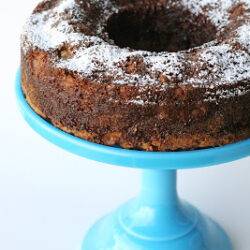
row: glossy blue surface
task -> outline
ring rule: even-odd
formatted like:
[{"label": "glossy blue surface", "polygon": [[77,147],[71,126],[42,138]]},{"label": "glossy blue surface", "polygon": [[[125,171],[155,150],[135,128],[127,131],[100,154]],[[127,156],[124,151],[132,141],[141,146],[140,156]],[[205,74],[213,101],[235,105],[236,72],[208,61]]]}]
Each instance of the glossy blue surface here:
[{"label": "glossy blue surface", "polygon": [[129,150],[101,145],[86,141],[75,137],[58,129],[35,113],[26,102],[25,98],[22,91],[20,81],[20,70],[19,70],[16,77],[15,90],[19,107],[24,118],[31,127],[38,133],[49,141],[62,148],[73,153],[86,158],[114,165],[137,168],[172,169],[194,168],[215,165],[239,159],[248,156],[250,153],[250,139],[230,145],[215,148],[190,151],[176,152],[147,152],[143,151]]},{"label": "glossy blue surface", "polygon": [[98,221],[89,231],[85,238],[82,246],[82,250],[231,250],[233,249],[229,239],[223,231],[214,221],[207,217],[200,214],[198,215],[199,219],[199,223],[189,232],[181,237],[170,240],[158,240],[150,239],[150,240],[137,237],[127,233],[122,226],[117,223],[117,214],[115,213],[107,216]]},{"label": "glossy blue surface", "polygon": [[98,161],[115,165],[122,166],[140,168],[144,169],[142,175],[142,182],[140,195],[136,198],[122,205],[114,212],[100,219],[88,232],[83,242],[82,250],[201,250],[232,250],[232,246],[228,237],[218,224],[206,216],[202,214],[195,208],[191,205],[179,199],[176,188],[176,169],[202,167],[231,161],[250,155],[250,140],[247,140],[223,147],[185,152],[147,152],[123,149],[95,144],[75,137],[56,128],[36,114],[27,104],[21,88],[20,79],[20,72],[17,72],[15,88],[18,103],[21,113],[30,126],[43,137],[62,148],[75,154]]},{"label": "glossy blue surface", "polygon": [[179,199],[176,190],[176,170],[143,170],[142,177],[142,186],[140,194],[137,198],[133,199],[119,207],[116,211],[100,219],[88,232],[83,242],[82,250],[178,250],[232,250],[232,246],[228,237],[221,227],[207,216],[203,215],[195,208],[186,202]]}]

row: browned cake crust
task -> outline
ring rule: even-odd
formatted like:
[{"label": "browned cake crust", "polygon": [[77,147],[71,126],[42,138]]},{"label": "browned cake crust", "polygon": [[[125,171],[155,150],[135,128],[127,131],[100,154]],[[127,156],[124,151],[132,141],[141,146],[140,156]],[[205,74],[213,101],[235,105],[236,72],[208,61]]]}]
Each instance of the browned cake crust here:
[{"label": "browned cake crust", "polygon": [[[250,77],[246,76],[240,78],[239,74],[245,74],[241,69],[247,66],[245,61],[250,59],[248,49],[241,44],[229,39],[228,34],[233,33],[232,27],[237,28],[242,25],[242,21],[237,21],[239,15],[245,15],[245,19],[249,20],[248,9],[238,5],[236,14],[233,10],[231,26],[222,27],[225,33],[216,32],[217,26],[208,24],[203,32],[208,40],[204,40],[204,35],[196,32],[191,21],[189,29],[194,29],[189,35],[190,41],[188,45],[182,41],[178,44],[173,42],[181,39],[176,35],[171,35],[173,41],[167,40],[167,33],[162,35],[163,42],[159,42],[159,34],[154,31],[151,35],[157,37],[157,45],[152,41],[140,42],[133,40],[134,33],[123,43],[122,36],[117,28],[113,28],[112,20],[116,21],[125,17],[115,16],[118,12],[108,19],[109,24],[107,32],[119,47],[133,47],[128,52],[141,49],[149,51],[157,51],[155,47],[178,54],[178,50],[187,51],[183,60],[185,67],[181,66],[181,77],[169,73],[163,74],[164,70],[160,71],[161,67],[155,71],[146,65],[145,58],[156,54],[128,56],[126,61],[119,61],[115,68],[124,71],[124,78],[119,75],[119,84],[116,75],[108,74],[103,71],[100,77],[100,72],[89,75],[73,68],[60,66],[61,60],[69,60],[76,52],[80,48],[72,43],[59,44],[56,48],[49,48],[38,46],[35,39],[30,39],[27,30],[24,34],[22,42],[21,65],[21,79],[23,91],[29,104],[40,116],[49,121],[55,126],[78,137],[94,142],[111,146],[117,144],[124,148],[154,151],[185,150],[218,146],[236,142],[250,137]],[[201,65],[198,55],[211,46],[199,47],[200,45],[214,39],[220,40],[219,44],[228,39],[228,43],[236,52],[235,57],[244,52],[243,65],[239,66],[235,59],[235,79],[226,81],[213,77],[211,66],[210,57]],[[59,1],[44,1],[38,6],[33,15],[55,8]],[[156,84],[150,84],[142,77],[133,82],[128,77],[135,75],[151,75]],[[82,33],[89,35],[89,27],[84,23],[75,21],[72,27],[80,27]],[[200,71],[206,71],[204,82],[200,83]],[[147,10],[152,8],[154,1],[147,1]],[[121,7],[127,6],[129,1],[122,1]],[[68,18],[65,9],[61,18]],[[186,32],[185,27],[181,30],[182,35]],[[88,15],[93,15],[92,8]],[[140,34],[146,41],[145,34]],[[94,15],[100,13],[95,9]],[[176,12],[181,7],[177,6]],[[137,83],[143,80],[143,84]],[[84,3],[76,0],[80,4]],[[199,84],[195,84],[196,79]]]}]

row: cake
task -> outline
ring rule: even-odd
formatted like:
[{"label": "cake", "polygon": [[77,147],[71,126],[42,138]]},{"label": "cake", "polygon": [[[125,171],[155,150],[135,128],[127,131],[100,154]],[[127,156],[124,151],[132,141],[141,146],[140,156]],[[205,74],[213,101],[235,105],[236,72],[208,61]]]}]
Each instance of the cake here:
[{"label": "cake", "polygon": [[191,150],[225,145],[249,138],[250,132],[250,0],[137,0],[49,0],[40,2],[28,19],[21,37],[21,81],[23,92],[28,103],[35,112],[58,128],[77,137],[93,142],[110,146],[116,145],[128,149],[155,151]]}]

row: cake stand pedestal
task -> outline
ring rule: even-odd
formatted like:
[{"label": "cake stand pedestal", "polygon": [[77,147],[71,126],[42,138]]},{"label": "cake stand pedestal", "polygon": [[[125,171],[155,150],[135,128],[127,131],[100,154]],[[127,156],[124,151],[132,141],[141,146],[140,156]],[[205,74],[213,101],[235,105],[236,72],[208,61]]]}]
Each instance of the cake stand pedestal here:
[{"label": "cake stand pedestal", "polygon": [[245,157],[250,155],[250,139],[233,144],[221,147],[183,152],[149,152],[123,149],[116,147],[110,147],[89,142],[78,138],[64,132],[56,128],[36,114],[26,102],[21,88],[20,77],[20,71],[18,71],[16,79],[15,90],[19,108],[24,118],[31,127],[42,136],[59,147],[78,155],[101,162],[119,166],[138,168],[142,168],[142,183],[140,193],[138,197],[129,201],[121,206],[114,212],[104,217],[94,224],[85,237],[82,246],[82,250],[202,250],[232,250],[232,246],[229,238],[220,226],[210,218],[204,215],[191,205],[178,197],[176,186],[176,169],[204,167],[228,162]]}]

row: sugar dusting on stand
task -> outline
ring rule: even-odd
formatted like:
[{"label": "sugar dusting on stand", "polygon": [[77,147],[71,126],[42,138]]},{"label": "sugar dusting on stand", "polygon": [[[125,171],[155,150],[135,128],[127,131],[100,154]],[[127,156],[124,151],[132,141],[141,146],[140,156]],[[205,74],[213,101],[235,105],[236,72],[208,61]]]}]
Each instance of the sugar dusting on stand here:
[{"label": "sugar dusting on stand", "polygon": [[[79,8],[78,3],[74,0],[64,0],[59,2],[54,8],[37,13],[32,15],[27,22],[22,38],[22,48],[24,53],[28,53],[30,48],[37,48],[46,51],[54,51],[63,45],[68,44],[76,46],[72,57],[65,59],[54,57],[54,62],[57,67],[64,68],[78,72],[80,75],[90,77],[94,74],[102,76],[103,74],[111,76],[113,84],[129,84],[138,85],[142,88],[148,85],[152,85],[163,89],[167,85],[161,81],[159,76],[164,76],[168,81],[168,86],[172,84],[171,80],[173,77],[178,80],[178,85],[192,84],[192,86],[211,88],[225,84],[234,84],[239,81],[250,80],[250,74],[250,1],[248,0],[226,0],[222,1],[214,0],[193,0],[169,1],[173,4],[180,4],[189,10],[195,15],[205,13],[210,21],[215,25],[218,31],[222,31],[230,22],[230,15],[229,10],[237,3],[243,3],[245,9],[249,11],[245,14],[248,21],[233,31],[233,35],[230,40],[222,42],[215,40],[196,49],[197,53],[196,62],[189,57],[190,50],[175,52],[153,52],[138,50],[138,51],[127,48],[122,49],[104,40],[99,36],[103,31],[102,23],[98,23],[96,27],[96,35],[87,35],[82,32],[76,32],[70,22],[71,20],[89,23],[90,21],[87,13],[83,8]],[[138,72],[133,74],[127,73],[119,67],[119,63],[126,61],[131,58],[138,58],[142,59],[147,71],[142,73]],[[117,10],[112,4],[110,0],[99,1],[100,7],[104,9],[106,19]],[[187,67],[195,69],[196,68],[201,70],[198,76],[191,72],[184,75],[182,70]],[[230,97],[236,94],[230,91],[223,94],[223,98]],[[239,43],[242,49],[235,50],[230,44]],[[70,17],[62,19],[62,15],[66,13]],[[134,100],[139,104],[143,104],[141,100]],[[240,94],[245,94],[242,89]],[[208,64],[204,69],[204,63]]]}]

